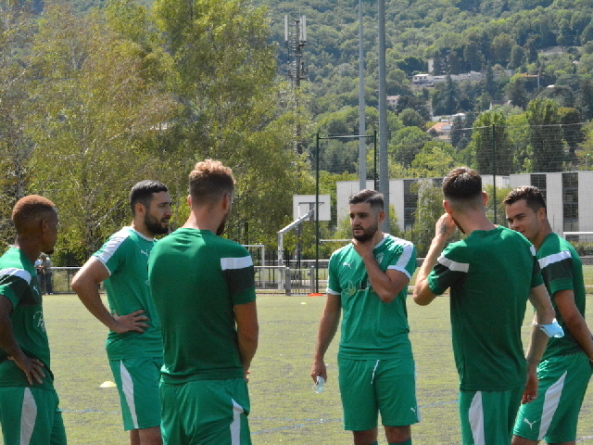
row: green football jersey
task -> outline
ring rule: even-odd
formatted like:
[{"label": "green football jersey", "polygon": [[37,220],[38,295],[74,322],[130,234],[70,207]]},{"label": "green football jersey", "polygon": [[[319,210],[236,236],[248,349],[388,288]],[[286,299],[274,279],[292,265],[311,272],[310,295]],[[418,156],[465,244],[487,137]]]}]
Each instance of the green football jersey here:
[{"label": "green football jersey", "polygon": [[543,283],[534,248],[523,235],[502,226],[489,231],[474,230],[466,239],[450,244],[444,251],[428,277],[428,284],[433,294],[440,295],[450,287],[450,311],[454,356],[460,379],[460,390],[465,391],[507,391],[524,384],[526,380],[526,366],[521,338],[521,329],[531,288]]},{"label": "green football jersey", "polygon": [[[539,263],[544,281],[550,295],[562,290],[572,290],[574,294],[574,301],[580,313],[585,317],[586,293],[583,275],[581,259],[571,244],[563,238],[554,233],[550,233],[544,240],[537,253]],[[550,338],[543,358],[547,359],[554,356],[573,354],[583,350],[566,326],[553,297],[552,301],[556,314],[557,321],[562,326],[565,335],[561,338]]]},{"label": "green football jersey", "polygon": [[194,380],[218,380],[242,378],[244,374],[239,351],[233,306],[255,301],[254,267],[251,257],[245,248],[235,242],[222,238],[207,230],[181,228],[161,240],[155,247],[149,260],[149,278],[153,298],[162,323],[164,346],[164,365],[162,369],[162,380],[171,383],[183,383]]},{"label": "green football jersey", "polygon": [[[38,388],[53,388],[53,377],[50,366],[50,350],[44,320],[41,294],[34,265],[21,250],[15,247],[11,247],[0,259],[0,294],[9,299],[14,309],[10,315],[14,337],[25,354],[29,357],[39,359],[44,365],[45,377],[42,384],[34,384]],[[7,359],[7,353],[0,348],[0,387],[30,386],[23,371],[12,361]]]},{"label": "green football jersey", "polygon": [[121,360],[125,358],[162,357],[162,338],[160,330],[160,322],[150,294],[147,270],[148,258],[156,241],[143,235],[129,227],[124,227],[109,238],[105,243],[93,256],[101,262],[109,272],[109,276],[104,282],[111,314],[125,315],[143,309],[148,319],[148,327],[143,333],[131,332],[120,334],[110,331],[107,338],[106,345],[107,354],[110,360]]},{"label": "green football jersey", "polygon": [[[329,278],[327,292],[336,295],[340,295],[343,313],[339,353],[340,357],[356,359],[381,359],[413,356],[408,334],[409,330],[406,305],[407,285],[391,303],[384,303],[372,289],[363,260],[354,249],[353,245],[349,244],[333,253],[329,263]],[[387,234],[382,241],[374,247],[374,254],[381,270],[394,269],[410,278],[416,267],[416,250],[412,243]]]}]

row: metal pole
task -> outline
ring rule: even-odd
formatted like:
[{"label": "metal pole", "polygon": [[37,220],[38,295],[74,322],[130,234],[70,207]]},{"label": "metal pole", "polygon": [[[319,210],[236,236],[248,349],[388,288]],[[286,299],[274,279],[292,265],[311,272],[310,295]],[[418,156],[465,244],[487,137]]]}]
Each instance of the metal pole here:
[{"label": "metal pole", "polygon": [[497,204],[496,191],[497,193],[496,186],[496,125],[494,124],[492,125],[493,141],[493,200],[494,216],[493,220],[494,224],[497,224]]},{"label": "metal pole", "polygon": [[373,141],[374,145],[374,190],[379,190],[378,183],[377,159],[378,155],[377,150],[377,132],[378,131],[374,130],[374,137]]},{"label": "metal pole", "polygon": [[385,34],[385,0],[378,0],[378,32],[379,48],[378,52],[379,98],[379,127],[380,149],[380,191],[384,197],[385,219],[383,223],[382,231],[386,233],[390,233],[390,221],[389,176],[387,142],[386,76],[386,64],[385,55],[386,51]]},{"label": "metal pole", "polygon": [[316,234],[315,257],[315,292],[318,293],[318,281],[319,259],[319,241],[320,237],[319,230],[319,159],[320,155],[319,144],[320,137],[318,132],[316,138],[316,184],[315,217]]},{"label": "metal pole", "polygon": [[362,0],[359,0],[358,4],[359,34],[359,135],[361,135],[359,141],[359,186],[360,190],[366,189],[366,138],[363,136],[366,134],[365,115],[365,81],[364,77],[365,73],[364,62],[363,33],[363,5]]}]

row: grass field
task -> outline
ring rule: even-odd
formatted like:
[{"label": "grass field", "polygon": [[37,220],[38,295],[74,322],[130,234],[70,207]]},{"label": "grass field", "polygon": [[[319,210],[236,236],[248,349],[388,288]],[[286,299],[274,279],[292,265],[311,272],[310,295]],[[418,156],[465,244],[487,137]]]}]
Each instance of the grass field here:
[{"label": "grass field", "polygon": [[[318,322],[325,299],[321,297],[290,297],[265,295],[257,299],[261,329],[260,346],[251,370],[250,390],[252,405],[250,420],[254,445],[275,444],[331,445],[352,443],[350,433],[342,430],[339,394],[336,381],[336,352],[339,338],[335,339],[327,355],[329,379],[323,394],[314,393],[309,375]],[[83,307],[76,297],[71,295],[54,295],[45,299],[45,316],[50,338],[54,371],[70,445],[122,445],[127,443],[127,434],[122,431],[118,399],[114,388],[100,389],[101,383],[112,379],[103,347],[106,331]],[[458,382],[451,351],[447,297],[441,297],[428,307],[419,307],[412,302],[408,304],[411,333],[418,373],[418,395],[423,422],[413,427],[414,445],[460,444],[456,402]],[[578,431],[579,444],[593,445],[593,389],[590,389],[585,400]],[[529,319],[523,329],[527,338]],[[589,309],[587,319],[592,320],[593,310]],[[380,436],[379,444],[386,444],[384,438]],[[593,307],[593,301],[589,301],[588,308]]]}]

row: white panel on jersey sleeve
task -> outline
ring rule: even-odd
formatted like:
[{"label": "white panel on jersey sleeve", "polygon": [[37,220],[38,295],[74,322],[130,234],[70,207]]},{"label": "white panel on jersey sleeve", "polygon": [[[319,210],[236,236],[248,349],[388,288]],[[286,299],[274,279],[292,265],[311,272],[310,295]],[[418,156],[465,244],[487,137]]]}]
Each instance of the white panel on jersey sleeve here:
[{"label": "white panel on jersey sleeve", "polygon": [[541,270],[548,266],[555,263],[560,262],[567,259],[571,259],[571,255],[569,251],[563,251],[547,256],[538,260]]},{"label": "white panel on jersey sleeve", "polygon": [[454,261],[447,258],[441,255],[438,259],[438,263],[446,267],[452,271],[457,272],[462,272],[467,273],[469,270],[469,263],[463,263]]},{"label": "white panel on jersey sleeve", "polygon": [[16,276],[24,280],[29,284],[30,284],[31,280],[31,274],[27,271],[22,269],[14,268],[6,268],[8,269],[4,269],[0,270],[0,276]]},{"label": "white panel on jersey sleeve", "polygon": [[252,266],[253,262],[251,256],[245,256],[247,257],[235,258],[221,258],[220,263],[221,261],[221,268],[224,272],[224,270],[242,269]]}]

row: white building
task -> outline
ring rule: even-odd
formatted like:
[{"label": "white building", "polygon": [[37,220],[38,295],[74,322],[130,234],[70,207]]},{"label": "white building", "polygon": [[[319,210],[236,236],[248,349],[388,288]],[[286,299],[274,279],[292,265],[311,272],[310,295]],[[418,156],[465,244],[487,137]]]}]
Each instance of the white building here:
[{"label": "white building", "polygon": [[[496,187],[514,188],[524,185],[532,185],[538,187],[543,193],[546,199],[549,219],[553,230],[559,234],[572,231],[593,232],[593,200],[590,194],[593,189],[593,171],[580,171],[576,172],[530,173],[496,177]],[[409,230],[415,222],[414,212],[416,211],[418,197],[414,190],[413,185],[424,179],[393,179],[389,181],[390,199],[390,204],[395,210],[398,225],[401,230]],[[359,181],[338,181],[337,185],[337,215],[339,220],[347,217],[349,209],[348,202],[350,196],[359,191]],[[482,175],[483,185],[493,185],[493,175]],[[436,186],[440,186],[443,178],[431,178]],[[373,180],[368,180],[366,187],[373,189],[374,185]],[[501,214],[498,220],[499,224],[504,224],[504,218]]]}]

